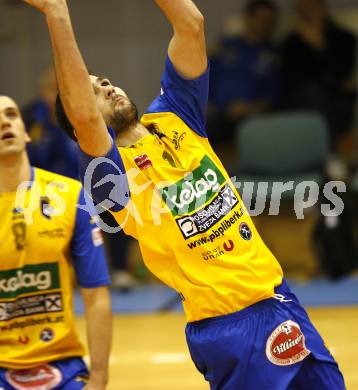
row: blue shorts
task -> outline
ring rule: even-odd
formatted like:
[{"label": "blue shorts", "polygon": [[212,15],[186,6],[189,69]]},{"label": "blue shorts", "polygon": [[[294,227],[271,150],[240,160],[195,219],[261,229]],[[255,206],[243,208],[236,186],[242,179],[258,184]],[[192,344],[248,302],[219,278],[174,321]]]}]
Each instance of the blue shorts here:
[{"label": "blue shorts", "polygon": [[27,370],[13,370],[0,368],[0,390],[13,390],[33,388],[40,388],[44,390],[52,389],[65,390],[81,390],[86,384],[89,377],[89,372],[83,360],[78,357],[55,361]]},{"label": "blue shorts", "polygon": [[192,358],[197,368],[210,384],[212,390],[346,390],[343,377],[333,357],[326,347],[322,338],[312,324],[307,314],[284,280],[282,284],[275,289],[275,298],[267,299],[237,312],[219,317],[211,318],[187,324],[186,331],[187,341]]}]

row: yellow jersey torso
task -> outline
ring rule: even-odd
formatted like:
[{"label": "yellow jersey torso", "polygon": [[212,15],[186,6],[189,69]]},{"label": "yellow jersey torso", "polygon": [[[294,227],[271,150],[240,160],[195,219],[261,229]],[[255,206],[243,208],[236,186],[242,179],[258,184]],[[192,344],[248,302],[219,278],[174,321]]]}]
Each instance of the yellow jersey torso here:
[{"label": "yellow jersey torso", "polygon": [[264,244],[254,226],[248,213],[227,173],[206,138],[193,131],[176,114],[169,112],[145,114],[141,123],[149,129],[155,129],[152,133],[133,145],[119,150],[127,175],[131,196],[126,208],[119,212],[113,213],[118,222],[122,224],[125,232],[138,240],[145,263],[152,272],[166,284],[175,289],[181,295],[185,312],[189,322],[230,313],[241,309],[263,299],[274,296],[274,287],[282,282],[282,271],[280,265]]},{"label": "yellow jersey torso", "polygon": [[[189,322],[232,313],[274,295],[274,288],[282,283],[282,269],[275,258],[263,243],[229,176],[211,147],[207,137],[205,119],[209,85],[209,69],[196,79],[186,79],[179,74],[168,55],[162,79],[160,95],[154,100],[141,120],[141,124],[149,130],[149,134],[132,145],[117,148],[115,143],[106,156],[107,160],[93,158],[82,152],[80,160],[80,171],[86,187],[98,204],[110,211],[126,233],[137,239],[146,265],[156,276],[181,295],[186,316]],[[115,138],[114,129],[109,129],[111,136]],[[109,191],[108,182],[114,183]]]},{"label": "yellow jersey torso", "polygon": [[72,304],[73,280],[69,255],[71,238],[74,230],[77,203],[81,187],[79,182],[35,168],[33,181],[30,189],[15,193],[0,193],[0,213],[2,221],[0,227],[0,367],[18,368],[22,369],[31,367],[45,362],[83,355],[84,350],[75,332]]}]

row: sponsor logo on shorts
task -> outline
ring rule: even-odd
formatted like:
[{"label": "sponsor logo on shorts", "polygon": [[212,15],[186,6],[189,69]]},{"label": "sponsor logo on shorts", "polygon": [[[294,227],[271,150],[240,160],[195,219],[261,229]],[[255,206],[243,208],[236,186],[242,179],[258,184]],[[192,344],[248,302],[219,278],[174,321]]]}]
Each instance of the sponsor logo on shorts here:
[{"label": "sponsor logo on shorts", "polygon": [[292,301],[291,299],[287,299],[283,294],[274,294],[273,298],[278,300],[281,303],[293,302]]},{"label": "sponsor logo on shorts", "polygon": [[305,338],[298,324],[290,320],[289,320],[282,323],[272,332],[267,341],[266,346],[266,355],[270,362],[276,365],[283,366],[291,365],[301,361],[307,357],[311,352],[305,347]]},{"label": "sponsor logo on shorts", "polygon": [[239,232],[241,237],[245,240],[251,240],[252,236],[252,232],[250,228],[247,223],[241,223],[239,227]]},{"label": "sponsor logo on shorts", "polygon": [[8,370],[6,373],[6,380],[14,389],[19,390],[33,390],[38,389],[45,390],[49,390],[54,388],[60,384],[62,380],[62,374],[60,370],[50,365],[42,365],[31,369],[23,370]]},{"label": "sponsor logo on shorts", "polygon": [[229,185],[227,183],[210,203],[191,215],[176,219],[176,221],[185,239],[207,231],[220,221],[225,216],[238,204],[238,199]]},{"label": "sponsor logo on shorts", "polygon": [[206,155],[201,161],[199,166],[193,171],[187,174],[183,179],[172,185],[160,189],[161,196],[166,203],[174,217],[184,215],[192,212],[203,206],[207,202],[214,197],[219,190],[221,186],[225,181],[224,177],[212,160]]},{"label": "sponsor logo on shorts", "polygon": [[30,265],[26,265],[22,268],[15,269],[4,271],[0,271],[0,298],[12,298],[26,293],[30,293],[39,291],[59,288],[59,280],[58,263],[42,263],[44,264]]}]

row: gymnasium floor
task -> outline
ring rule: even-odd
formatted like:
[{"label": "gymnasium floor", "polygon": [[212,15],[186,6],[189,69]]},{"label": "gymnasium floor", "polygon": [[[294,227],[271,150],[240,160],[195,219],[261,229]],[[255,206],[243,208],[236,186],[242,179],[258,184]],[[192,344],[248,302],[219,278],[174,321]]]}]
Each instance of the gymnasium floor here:
[{"label": "gymnasium floor", "polygon": [[[115,316],[112,354],[111,358],[109,390],[199,390],[210,388],[197,372],[188,354],[184,336],[185,319],[178,307],[171,291],[162,286],[146,286],[126,295],[112,293],[114,311],[122,313]],[[348,390],[358,390],[358,341],[356,334],[358,327],[358,280],[354,277],[334,284],[324,280],[315,281],[314,284],[298,285],[292,284],[293,289],[307,308],[313,322],[321,333],[326,343],[336,358],[345,377]],[[84,342],[85,338],[85,327],[83,316],[78,314],[78,328]],[[77,297],[75,304],[79,313],[82,309]],[[166,312],[161,312],[164,307],[168,308],[171,303],[173,310]],[[132,313],[145,311],[144,315]]]}]

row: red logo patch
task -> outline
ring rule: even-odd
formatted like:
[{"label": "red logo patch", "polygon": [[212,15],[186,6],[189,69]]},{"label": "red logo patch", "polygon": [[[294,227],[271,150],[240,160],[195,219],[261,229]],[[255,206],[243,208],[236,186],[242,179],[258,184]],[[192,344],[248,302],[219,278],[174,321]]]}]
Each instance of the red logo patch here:
[{"label": "red logo patch", "polygon": [[42,365],[32,369],[24,370],[10,370],[6,372],[6,378],[9,384],[14,388],[18,390],[48,390],[52,389],[58,385],[62,380],[62,375],[60,371],[56,368],[52,366],[48,365]]},{"label": "red logo patch", "polygon": [[23,344],[27,344],[29,341],[29,337],[27,336],[19,336],[18,340],[19,342],[19,343]]},{"label": "red logo patch", "polygon": [[136,164],[141,170],[146,169],[152,166],[152,163],[146,154],[142,154],[142,155],[135,157],[134,160]]},{"label": "red logo patch", "polygon": [[228,252],[232,251],[234,248],[234,244],[232,240],[229,240],[226,244],[226,241],[223,246],[224,250]]},{"label": "red logo patch", "polygon": [[305,346],[305,338],[298,324],[290,320],[289,320],[282,323],[272,332],[267,341],[266,346],[266,353],[267,357],[273,364],[281,366],[290,365],[301,361],[311,353]]}]

